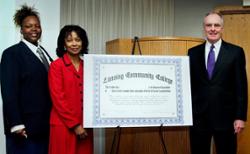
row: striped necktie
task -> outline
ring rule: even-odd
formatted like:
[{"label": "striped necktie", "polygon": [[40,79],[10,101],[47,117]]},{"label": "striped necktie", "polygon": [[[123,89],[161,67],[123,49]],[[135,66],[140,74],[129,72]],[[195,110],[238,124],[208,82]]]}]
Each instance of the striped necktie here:
[{"label": "striped necktie", "polygon": [[49,67],[49,64],[41,48],[39,46],[37,49],[37,53],[38,53],[42,61],[42,62],[44,65],[47,71],[48,71]]}]

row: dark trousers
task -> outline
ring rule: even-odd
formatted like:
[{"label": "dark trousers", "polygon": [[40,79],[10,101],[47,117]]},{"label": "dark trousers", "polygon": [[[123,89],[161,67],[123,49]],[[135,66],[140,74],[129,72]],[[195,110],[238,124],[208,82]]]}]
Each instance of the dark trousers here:
[{"label": "dark trousers", "polygon": [[191,127],[190,130],[190,138],[191,150],[191,154],[210,154],[211,140],[213,136],[214,140],[216,151],[217,154],[236,154],[237,152],[237,137],[233,130],[217,130],[203,129],[199,129]]},{"label": "dark trousers", "polygon": [[33,138],[27,138],[27,139],[23,137],[22,138],[14,136],[6,136],[6,154],[48,154],[48,150],[49,140],[46,138],[37,138],[31,139]]}]

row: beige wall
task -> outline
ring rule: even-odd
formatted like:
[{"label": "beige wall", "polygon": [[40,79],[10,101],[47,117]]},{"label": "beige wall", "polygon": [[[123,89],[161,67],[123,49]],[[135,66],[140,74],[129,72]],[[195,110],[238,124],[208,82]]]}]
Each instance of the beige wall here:
[{"label": "beige wall", "polygon": [[201,0],[176,0],[174,1],[175,5],[175,9],[174,7],[175,12],[174,35],[175,36],[180,36],[197,37],[201,38],[203,37],[202,26],[202,21],[205,14],[213,9],[218,6],[223,5],[242,5],[244,1],[240,0],[211,0],[207,1]]}]

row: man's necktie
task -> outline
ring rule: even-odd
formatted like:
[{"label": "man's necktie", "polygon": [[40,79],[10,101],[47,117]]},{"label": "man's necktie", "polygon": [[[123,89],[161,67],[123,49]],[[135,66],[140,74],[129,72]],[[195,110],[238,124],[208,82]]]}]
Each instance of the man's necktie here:
[{"label": "man's necktie", "polygon": [[207,70],[209,78],[210,80],[212,78],[214,66],[215,64],[215,58],[214,45],[211,45],[210,50],[208,55],[207,66]]},{"label": "man's necktie", "polygon": [[49,68],[49,64],[41,48],[39,46],[37,49],[37,53],[38,53],[42,61],[42,62],[44,65],[47,71]]}]

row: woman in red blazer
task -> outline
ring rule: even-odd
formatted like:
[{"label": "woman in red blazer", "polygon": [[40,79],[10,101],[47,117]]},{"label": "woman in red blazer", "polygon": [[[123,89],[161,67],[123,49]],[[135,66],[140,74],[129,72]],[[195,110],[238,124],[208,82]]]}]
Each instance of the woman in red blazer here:
[{"label": "woman in red blazer", "polygon": [[50,120],[50,135],[49,154],[78,154],[82,153],[87,154],[93,154],[93,133],[91,129],[86,130],[83,126],[83,62],[80,57],[81,54],[87,54],[88,49],[88,39],[85,30],[80,27],[76,25],[67,25],[61,29],[58,39],[57,46],[57,54],[59,58],[50,65],[49,74],[49,84],[50,92],[52,99],[52,108]]}]

